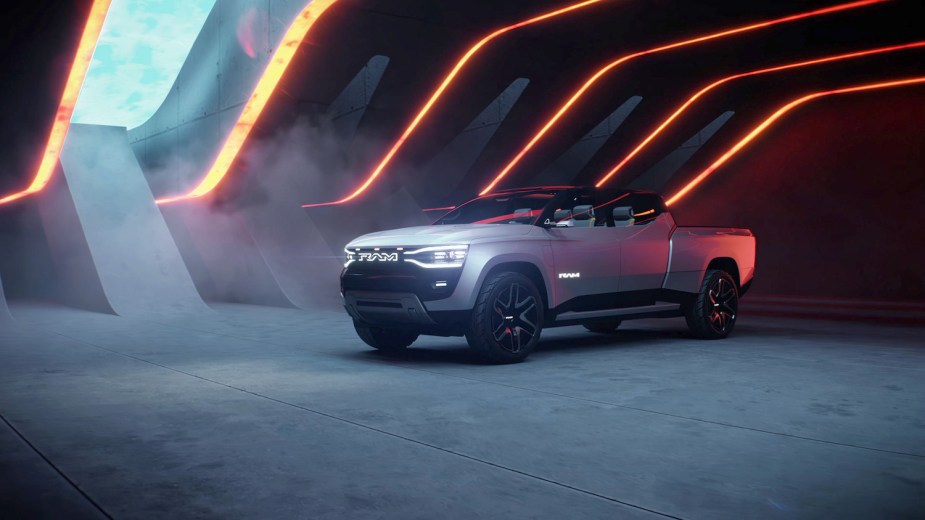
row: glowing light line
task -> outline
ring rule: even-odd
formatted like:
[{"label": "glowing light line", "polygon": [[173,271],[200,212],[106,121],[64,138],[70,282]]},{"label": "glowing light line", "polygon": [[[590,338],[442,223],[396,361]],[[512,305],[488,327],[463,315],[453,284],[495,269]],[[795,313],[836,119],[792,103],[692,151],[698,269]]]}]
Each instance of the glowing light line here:
[{"label": "glowing light line", "polygon": [[786,114],[795,108],[807,102],[829,96],[869,91],[873,90],[925,83],[925,76],[912,78],[850,87],[813,93],[796,99],[784,105],[756,127],[712,164],[666,201],[666,204],[671,205],[681,199],[769,127]]},{"label": "glowing light line", "polygon": [[790,22],[885,2],[891,0],[862,0],[857,1],[756,23],[673,43],[668,44],[623,56],[595,72],[558,110],[480,193],[480,195],[491,192],[497,184],[509,174],[520,162],[590,88],[603,76],[626,62],[641,57],[742,33]]},{"label": "glowing light line", "polygon": [[5,204],[41,191],[48,185],[56,169],[61,150],[68,132],[72,115],[107,14],[111,0],[94,0],[73,60],[41,161],[32,182],[25,190],[0,198],[0,204]]},{"label": "glowing light line", "polygon": [[799,62],[732,75],[718,80],[703,88],[687,100],[645,138],[615,166],[596,183],[596,187],[601,187],[607,182],[685,111],[696,101],[712,90],[726,83],[742,78],[815,65],[903,50],[925,47],[925,41],[885,47],[830,56],[822,58]]},{"label": "glowing light line", "polygon": [[298,15],[283,37],[281,42],[247,102],[242,112],[207,174],[195,188],[186,194],[158,199],[157,203],[162,204],[201,197],[211,192],[226,176],[265,107],[299,48],[307,33],[325,11],[339,0],[312,0]]},{"label": "glowing light line", "polygon": [[367,190],[384,171],[425,117],[453,82],[465,66],[485,45],[504,34],[517,29],[553,18],[604,1],[602,0],[586,0],[581,2],[550,12],[498,29],[480,40],[468,50],[456,63],[427,101],[412,120],[399,138],[363,183],[347,196],[339,200],[331,202],[303,205],[304,208],[340,204],[353,200]]}]

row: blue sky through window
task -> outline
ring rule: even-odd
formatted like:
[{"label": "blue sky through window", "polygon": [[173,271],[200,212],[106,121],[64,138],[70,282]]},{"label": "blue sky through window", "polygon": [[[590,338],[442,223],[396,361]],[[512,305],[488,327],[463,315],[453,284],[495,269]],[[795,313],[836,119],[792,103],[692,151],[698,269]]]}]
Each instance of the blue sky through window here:
[{"label": "blue sky through window", "polygon": [[164,100],[173,84],[193,44],[216,0],[113,0],[108,13],[72,118],[73,123],[101,124],[133,128],[142,124],[151,117]]}]

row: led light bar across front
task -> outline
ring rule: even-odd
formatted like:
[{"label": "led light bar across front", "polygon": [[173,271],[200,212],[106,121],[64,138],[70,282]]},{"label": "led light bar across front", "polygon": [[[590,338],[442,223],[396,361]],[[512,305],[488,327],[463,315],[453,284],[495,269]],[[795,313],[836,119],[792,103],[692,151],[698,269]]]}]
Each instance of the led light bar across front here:
[{"label": "led light bar across front", "polygon": [[[426,268],[447,268],[462,267],[468,252],[468,246],[464,245],[456,245],[454,246],[439,246],[427,247],[410,251],[405,251],[405,256],[404,261]],[[412,255],[416,258],[407,258]]]},{"label": "led light bar across front", "polygon": [[345,249],[345,268],[356,262],[363,263],[397,264],[406,262],[424,268],[458,268],[463,266],[467,255],[469,245],[450,245],[448,246],[431,246],[411,250],[401,247],[364,248],[360,247],[349,248]]}]

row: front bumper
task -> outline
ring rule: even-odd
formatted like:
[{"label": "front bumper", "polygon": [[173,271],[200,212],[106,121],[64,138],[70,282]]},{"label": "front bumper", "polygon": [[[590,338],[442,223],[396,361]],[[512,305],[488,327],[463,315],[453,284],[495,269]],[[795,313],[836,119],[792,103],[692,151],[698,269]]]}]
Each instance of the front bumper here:
[{"label": "front bumper", "polygon": [[343,296],[345,309],[354,320],[374,327],[405,329],[421,334],[441,336],[459,336],[465,334],[471,315],[471,311],[428,311],[424,302],[414,293],[400,292],[357,291],[344,291]]},{"label": "front bumper", "polygon": [[400,293],[357,291],[348,291],[344,293],[344,306],[350,316],[359,321],[376,325],[433,325],[437,324],[429,315],[421,300],[414,293]]}]

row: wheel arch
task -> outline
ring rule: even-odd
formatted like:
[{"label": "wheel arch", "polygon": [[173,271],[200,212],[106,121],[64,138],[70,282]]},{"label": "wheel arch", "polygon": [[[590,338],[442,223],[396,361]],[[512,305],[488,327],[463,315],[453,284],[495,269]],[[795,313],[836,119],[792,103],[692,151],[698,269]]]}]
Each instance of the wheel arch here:
[{"label": "wheel arch", "polygon": [[540,293],[546,311],[550,310],[549,295],[546,281],[539,267],[535,264],[531,262],[522,260],[514,261],[503,261],[491,267],[485,274],[483,280],[487,280],[491,276],[500,272],[515,272],[527,276],[536,286]]},{"label": "wheel arch", "polygon": [[707,266],[706,271],[714,269],[722,270],[727,272],[732,276],[736,283],[737,290],[741,291],[741,281],[739,269],[737,262],[733,258],[727,257],[719,257],[711,260]]}]

